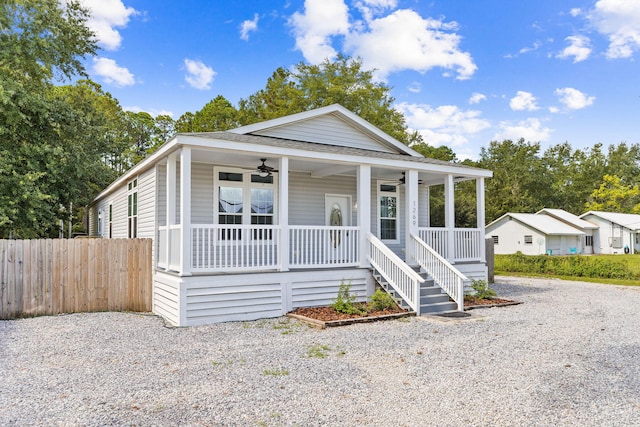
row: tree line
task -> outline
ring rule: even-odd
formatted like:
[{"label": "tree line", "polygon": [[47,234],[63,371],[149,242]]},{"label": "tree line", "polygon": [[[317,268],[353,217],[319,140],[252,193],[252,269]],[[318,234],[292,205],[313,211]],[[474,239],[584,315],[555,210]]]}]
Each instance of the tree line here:
[{"label": "tree line", "polygon": [[[460,161],[450,147],[432,146],[416,132],[409,129],[402,114],[395,109],[391,86],[373,80],[373,70],[364,69],[360,60],[343,56],[314,66],[300,62],[290,69],[278,68],[268,79],[264,88],[240,100],[237,107],[220,94],[197,111],[185,113],[175,121],[168,115],[152,116],[145,112],[124,111],[116,98],[87,78],[81,59],[96,52],[96,39],[86,25],[88,13],[76,0],[68,0],[63,8],[56,0],[11,0],[1,5],[0,26],[0,237],[34,238],[59,235],[59,221],[73,220],[81,230],[83,209],[101,189],[156,149],[177,132],[202,132],[219,131],[338,103],[427,157],[493,170],[494,178],[486,181],[486,219],[490,221],[507,212],[534,212],[544,207],[559,208],[578,214],[588,209],[640,213],[640,145],[622,143],[605,148],[601,143],[582,151],[565,142],[542,151],[539,143],[523,141],[493,141],[481,150],[480,159]],[[456,226],[475,227],[475,185],[471,182],[456,183]],[[432,226],[443,225],[444,211],[441,188],[435,187],[431,190]]]}]

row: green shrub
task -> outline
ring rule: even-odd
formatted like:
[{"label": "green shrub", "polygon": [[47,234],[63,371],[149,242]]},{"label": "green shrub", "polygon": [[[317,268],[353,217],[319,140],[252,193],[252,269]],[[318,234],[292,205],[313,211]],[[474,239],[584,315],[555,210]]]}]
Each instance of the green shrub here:
[{"label": "green shrub", "polygon": [[351,294],[350,290],[351,282],[347,283],[341,282],[339,289],[338,294],[332,305],[331,305],[337,312],[347,314],[363,314],[367,312],[362,305],[355,302],[356,298],[356,294]]},{"label": "green shrub", "polygon": [[368,307],[368,311],[382,311],[382,310],[395,308],[397,307],[396,303],[390,294],[378,288],[371,297]]},{"label": "green shrub", "polygon": [[549,256],[545,255],[529,256],[519,252],[512,255],[495,255],[495,271],[529,273],[577,277],[622,279],[633,279],[640,278],[637,273],[631,270],[626,260],[619,260],[594,256]]},{"label": "green shrub", "polygon": [[475,298],[482,299],[488,299],[493,298],[497,296],[495,290],[491,289],[486,281],[482,280],[472,280],[471,288],[473,289],[473,292],[468,292],[467,295]]}]

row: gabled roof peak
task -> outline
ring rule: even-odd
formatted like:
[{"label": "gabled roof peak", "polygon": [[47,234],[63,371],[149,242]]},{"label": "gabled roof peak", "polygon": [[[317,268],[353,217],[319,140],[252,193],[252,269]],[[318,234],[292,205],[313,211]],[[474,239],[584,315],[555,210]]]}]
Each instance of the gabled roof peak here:
[{"label": "gabled roof peak", "polygon": [[401,153],[416,157],[423,157],[423,156],[346,108],[339,104],[333,104],[327,106],[289,115],[244,126],[229,130],[228,132],[239,134],[258,134],[274,128],[283,127],[325,115],[332,115],[340,119],[349,125],[368,135],[383,144]]}]

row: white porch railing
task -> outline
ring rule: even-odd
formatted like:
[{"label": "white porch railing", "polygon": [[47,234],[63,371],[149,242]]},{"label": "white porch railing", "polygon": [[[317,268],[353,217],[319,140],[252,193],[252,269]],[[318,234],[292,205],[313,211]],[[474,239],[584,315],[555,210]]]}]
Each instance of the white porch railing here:
[{"label": "white porch railing", "polygon": [[484,239],[481,238],[481,229],[472,229],[454,229],[454,238],[455,244],[454,249],[454,259],[456,262],[465,261],[480,261],[482,257],[481,252],[481,245],[484,245]]},{"label": "white porch railing", "polygon": [[409,305],[414,310],[419,317],[420,314],[420,283],[424,282],[423,278],[394,253],[383,243],[377,238],[368,232],[367,237],[369,254],[368,259],[371,264],[377,271],[389,284]]},{"label": "white porch railing", "polygon": [[279,226],[269,225],[234,225],[224,224],[220,225],[196,224],[192,226],[192,261],[191,268],[193,272],[240,271],[274,269],[280,267],[279,256],[279,247],[281,231]]},{"label": "white porch railing", "polygon": [[439,286],[457,303],[459,312],[464,310],[464,284],[468,279],[432,248],[417,236],[412,234],[410,238],[416,260],[421,267],[427,272],[438,286]]},{"label": "white porch railing", "polygon": [[357,266],[359,262],[358,240],[359,230],[357,226],[344,226],[340,227],[330,226],[289,226],[289,244],[290,248],[289,267],[294,268],[312,268]]},{"label": "white porch railing", "polygon": [[421,227],[418,231],[418,237],[437,252],[441,256],[454,262],[473,261],[482,261],[481,245],[484,243],[481,230],[476,228],[457,228],[453,230],[454,236],[454,249],[452,254],[449,253],[448,242],[448,237],[449,229],[442,227]]}]

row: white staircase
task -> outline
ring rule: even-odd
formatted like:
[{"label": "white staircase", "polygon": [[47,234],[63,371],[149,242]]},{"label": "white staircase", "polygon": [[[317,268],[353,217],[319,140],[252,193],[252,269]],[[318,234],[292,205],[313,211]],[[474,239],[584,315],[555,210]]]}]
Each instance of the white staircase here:
[{"label": "white staircase", "polygon": [[418,267],[412,268],[390,250],[387,246],[370,233],[367,237],[369,244],[369,261],[373,268],[373,276],[379,286],[389,293],[400,306],[413,310],[418,315],[459,311],[464,311],[464,283],[469,280],[454,267],[417,236],[411,235],[413,250]]},{"label": "white staircase", "polygon": [[[435,284],[434,280],[428,277],[427,273],[418,271],[418,274],[426,280],[420,284],[419,297],[420,315],[426,315],[438,313],[445,313],[457,311],[457,303],[451,300],[449,296],[440,287]],[[379,286],[392,296],[398,305],[406,309],[411,309],[411,307],[378,272],[374,270],[373,275],[374,279]]]}]

